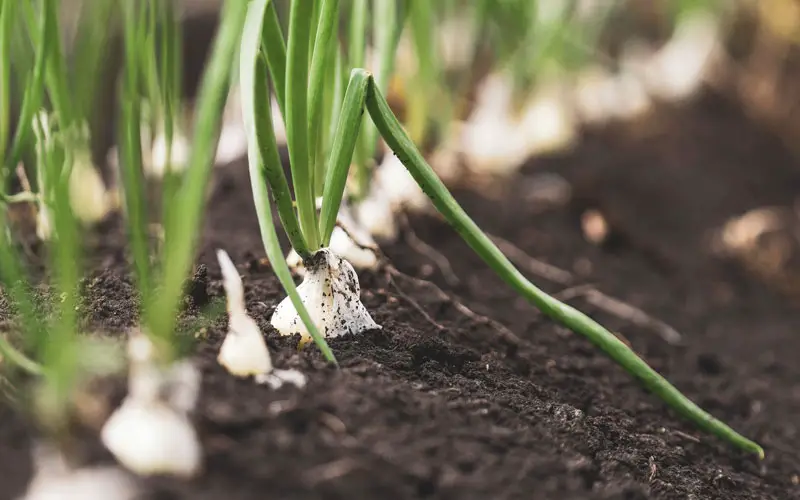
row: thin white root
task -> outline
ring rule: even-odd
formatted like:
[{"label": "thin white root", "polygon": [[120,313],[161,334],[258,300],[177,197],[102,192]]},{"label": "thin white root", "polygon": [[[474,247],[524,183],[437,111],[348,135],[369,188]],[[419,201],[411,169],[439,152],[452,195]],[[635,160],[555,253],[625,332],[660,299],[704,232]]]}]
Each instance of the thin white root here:
[{"label": "thin white root", "polygon": [[67,463],[61,451],[48,443],[35,443],[33,451],[35,473],[24,496],[19,500],[57,500],[70,499],[93,500],[133,500],[141,497],[141,491],[134,478],[117,467],[111,466],[74,468]]},{"label": "thin white root", "polygon": [[[379,328],[362,303],[360,297],[360,287],[357,275],[352,265],[346,260],[339,257],[330,248],[322,248],[306,261],[306,271],[303,282],[298,286],[298,293],[312,320],[323,336],[334,337],[351,333],[356,334]],[[281,335],[289,335],[300,334],[306,341],[310,339],[310,335],[288,296],[277,307],[271,319],[271,323]]]},{"label": "thin white root", "polygon": [[200,375],[196,368],[188,361],[180,361],[165,368],[155,363],[152,342],[143,333],[133,333],[129,339],[128,350],[130,364],[128,396],[105,424],[101,432],[101,440],[122,465],[137,474],[144,476],[165,474],[186,477],[193,477],[201,469],[202,451],[198,438],[188,415],[195,407],[199,393]]}]

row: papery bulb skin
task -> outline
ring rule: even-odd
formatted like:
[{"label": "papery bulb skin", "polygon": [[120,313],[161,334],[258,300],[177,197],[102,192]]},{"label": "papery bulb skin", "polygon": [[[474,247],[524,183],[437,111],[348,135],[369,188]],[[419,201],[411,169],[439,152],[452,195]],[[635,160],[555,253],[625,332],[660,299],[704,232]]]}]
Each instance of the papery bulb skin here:
[{"label": "papery bulb skin", "polygon": [[[298,287],[298,293],[312,320],[324,337],[335,337],[348,334],[358,334],[381,327],[375,322],[360,300],[360,287],[357,275],[352,265],[338,256],[328,248],[323,248],[315,253],[305,264],[306,271],[303,281]],[[310,335],[288,296],[277,307],[271,319],[271,323],[281,335],[290,335],[299,334],[308,341]]]}]

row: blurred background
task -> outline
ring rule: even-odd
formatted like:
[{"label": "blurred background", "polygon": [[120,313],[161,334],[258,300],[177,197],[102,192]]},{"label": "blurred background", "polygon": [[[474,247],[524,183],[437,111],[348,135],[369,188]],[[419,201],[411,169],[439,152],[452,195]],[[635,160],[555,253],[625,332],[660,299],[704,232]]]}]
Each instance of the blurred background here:
[{"label": "blurred background", "polygon": [[[480,185],[488,193],[504,189],[498,179],[569,157],[563,171],[536,186],[568,186],[588,240],[601,244],[616,235],[635,240],[664,239],[656,245],[668,260],[689,244],[703,255],[732,257],[787,292],[800,288],[793,276],[794,262],[800,260],[800,226],[794,204],[800,139],[798,42],[800,38],[800,2],[793,0],[486,0],[474,1],[444,0],[428,4],[427,27],[410,15],[403,24],[392,76],[385,85],[391,102],[417,144],[423,146],[433,167],[451,187]],[[113,151],[121,54],[118,9],[114,0],[63,0],[62,35],[67,52],[74,56],[75,98],[88,117],[94,162],[108,187],[116,182]],[[220,0],[182,0],[183,93],[186,128],[191,128],[192,103],[218,20]],[[246,145],[240,119],[238,93],[232,92],[216,162],[220,167],[244,157]],[[352,0],[342,1],[339,43],[346,46]],[[21,37],[13,64],[33,64],[32,47]],[[370,45],[374,27],[382,22],[372,1],[365,66],[372,70]],[[288,19],[288,1],[276,0],[277,13],[284,27]],[[660,202],[652,212],[639,213],[635,200]],[[12,74],[12,104],[24,82],[15,82]],[[676,215],[679,205],[689,216]]]},{"label": "blurred background", "polygon": [[[764,123],[793,147],[800,129],[796,109],[797,43],[800,38],[800,3],[793,0],[556,0],[521,2],[509,0],[458,1],[433,2],[436,27],[432,48],[443,71],[452,74],[446,79],[453,92],[466,86],[478,87],[487,74],[513,66],[515,92],[526,94],[558,92],[568,118],[553,116],[557,111],[541,112],[544,119],[578,122],[574,126],[635,118],[650,111],[655,102],[688,99],[707,86],[737,102],[748,115]],[[120,65],[117,8],[112,0],[62,0],[62,36],[74,53],[87,44],[95,45],[96,57],[103,61],[92,83],[86,74],[81,74],[83,86],[97,85],[113,94]],[[186,95],[191,100],[216,27],[221,0],[173,0],[181,5],[184,18],[184,79]],[[417,68],[411,46],[410,20],[405,26],[397,56],[396,83],[410,79]],[[285,26],[289,2],[277,0],[276,7]],[[347,0],[343,3],[341,38],[347,38]],[[475,92],[467,93],[465,107],[475,106]],[[552,130],[551,145],[541,144],[541,148],[560,146]],[[442,115],[434,104],[428,111],[429,116]],[[31,50],[26,43],[18,43],[19,51]],[[531,13],[516,12],[527,3]],[[114,107],[95,106],[104,111]],[[569,131],[557,131],[566,138]]]}]

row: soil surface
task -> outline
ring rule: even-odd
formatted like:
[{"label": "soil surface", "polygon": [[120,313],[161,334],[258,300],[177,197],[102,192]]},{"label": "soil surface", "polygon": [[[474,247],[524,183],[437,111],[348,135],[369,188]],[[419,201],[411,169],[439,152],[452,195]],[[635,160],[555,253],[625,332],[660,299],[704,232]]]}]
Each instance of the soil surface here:
[{"label": "soil surface", "polygon": [[[763,463],[699,432],[671,412],[583,338],[557,326],[514,295],[436,216],[415,216],[400,243],[383,248],[398,272],[361,273],[362,299],[383,330],[330,341],[342,369],[327,367],[316,349],[295,350],[296,339],[281,339],[268,324],[271,312],[283,295],[269,266],[265,265],[244,162],[217,169],[199,260],[207,269],[196,274],[187,317],[223,294],[213,250],[226,248],[244,276],[248,309],[265,332],[277,366],[303,369],[311,381],[305,391],[287,387],[274,391],[230,376],[214,361],[227,324],[221,317],[200,336],[196,358],[203,371],[203,391],[195,418],[206,454],[206,473],[189,483],[165,478],[145,481],[154,498],[207,499],[406,499],[789,499],[800,498],[800,364],[800,313],[792,299],[736,263],[722,260],[709,251],[708,234],[732,216],[766,204],[790,206],[800,187],[800,167],[779,144],[723,100],[706,95],[695,104],[659,111],[658,118],[587,133],[576,151],[527,164],[521,176],[492,192],[457,191],[458,198],[481,226],[535,258],[570,272],[551,281],[524,271],[551,293],[585,283],[644,311],[681,332],[680,344],[668,343],[656,329],[601,310],[579,297],[570,300],[621,335],[653,366],[699,404],[764,446],[767,456]],[[118,221],[111,220],[94,239],[85,310],[88,328],[119,332],[136,323],[136,308]],[[12,498],[23,491],[30,475],[30,425],[6,404],[0,406],[0,498]],[[581,230],[581,217],[586,209],[597,209],[606,219],[610,235],[602,246],[588,243]],[[547,196],[545,173],[562,175],[572,186],[572,197]],[[449,262],[455,279],[440,260],[419,241],[435,247]],[[479,317],[496,319],[508,330]],[[474,312],[466,313],[453,296]]]}]

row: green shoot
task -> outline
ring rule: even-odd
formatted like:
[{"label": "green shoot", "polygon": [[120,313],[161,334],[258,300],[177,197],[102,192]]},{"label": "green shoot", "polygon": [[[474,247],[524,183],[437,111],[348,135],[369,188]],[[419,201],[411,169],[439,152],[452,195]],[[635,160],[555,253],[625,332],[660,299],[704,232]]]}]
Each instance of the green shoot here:
[{"label": "green shoot", "polygon": [[152,288],[148,240],[146,198],[142,165],[141,135],[140,128],[141,115],[140,96],[140,71],[141,49],[144,45],[143,32],[139,28],[139,15],[133,2],[126,2],[123,6],[125,67],[123,77],[121,97],[121,112],[119,145],[122,180],[125,197],[128,232],[133,257],[135,273],[143,304],[147,305]]},{"label": "green shoot", "polygon": [[324,177],[323,161],[324,147],[323,132],[324,118],[324,93],[332,93],[330,87],[336,83],[327,71],[330,67],[329,63],[334,54],[329,47],[333,44],[339,5],[339,0],[322,0],[320,20],[315,41],[310,73],[309,96],[309,131],[312,172],[313,184],[315,188],[320,185],[320,177]]},{"label": "green shoot", "polygon": [[37,22],[27,23],[31,40],[36,48],[35,53],[34,67],[24,93],[18,125],[13,138],[9,155],[5,160],[6,171],[13,171],[22,157],[24,147],[27,145],[32,129],[30,125],[33,121],[34,115],[39,107],[43,98],[46,63],[48,55],[50,37],[45,35],[54,29],[51,24],[51,17],[42,15]]},{"label": "green shoot", "polygon": [[50,23],[53,29],[44,35],[49,39],[47,43],[50,52],[48,58],[46,77],[47,90],[62,129],[68,131],[75,122],[76,116],[74,109],[69,87],[68,73],[66,67],[66,62],[61,45],[61,38],[58,20],[58,13],[59,3],[55,0],[43,0],[43,15],[50,16]]},{"label": "green shoot", "polygon": [[34,361],[12,346],[4,337],[0,335],[0,354],[4,359],[8,359],[11,364],[21,369],[31,375],[38,376],[42,375],[42,370],[41,365]]},{"label": "green shoot", "polygon": [[[180,62],[182,54],[182,35],[181,22],[177,11],[178,7],[173,2],[160,2],[158,5],[160,14],[161,24],[160,37],[161,45],[160,68],[160,85],[164,110],[165,132],[168,148],[171,148],[175,129],[175,117],[179,115],[179,108],[181,100],[182,78],[182,68]],[[171,154],[168,150],[167,158],[171,158]]]},{"label": "green shoot", "polygon": [[248,135],[248,156],[253,194],[265,250],[275,272],[315,342],[329,362],[336,362],[333,354],[311,319],[299,296],[281,249],[274,225],[269,200],[268,186],[271,186],[282,223],[296,251],[303,256],[308,256],[309,252],[291,206],[291,200],[274,137],[269,106],[268,81],[256,76],[265,74],[266,62],[259,48],[263,21],[265,30],[271,29],[269,22],[263,19],[270,0],[253,0],[249,7],[240,52],[240,82],[242,90],[242,104],[246,130]]},{"label": "green shoot", "polygon": [[[333,75],[334,83],[331,92],[330,98],[332,102],[329,109],[330,113],[327,120],[328,132],[326,136],[326,146],[325,150],[327,155],[332,145],[332,142],[337,130],[339,117],[341,110],[347,83],[347,79],[345,58],[341,47],[336,44],[331,47],[335,52],[332,75]],[[324,182],[325,176],[320,174],[319,183]],[[318,192],[322,190],[322,186],[318,186]]]},{"label": "green shoot", "polygon": [[321,121],[321,142],[315,162],[315,172],[314,176],[315,182],[315,196],[320,196],[324,189],[325,173],[325,160],[330,148],[332,139],[335,134],[335,124],[333,118],[335,109],[342,97],[340,93],[343,86],[343,78],[336,72],[340,69],[336,67],[341,63],[339,44],[334,40],[327,47],[326,65],[324,71],[327,76],[326,84],[323,90]]},{"label": "green shoot", "polygon": [[[402,16],[398,11],[400,5],[397,0],[378,0],[374,2],[373,33],[374,47],[378,54],[377,65],[374,75],[375,84],[385,92],[387,91],[390,79],[394,70],[395,56],[403,26],[400,21]],[[363,127],[363,138],[365,145],[365,158],[370,159],[374,157],[378,142],[377,131],[371,121],[365,120]]]},{"label": "green shoot", "polygon": [[[42,206],[52,218],[54,237],[48,241],[48,252],[54,272],[54,296],[57,300],[52,319],[43,319],[33,302],[30,285],[21,265],[21,260],[14,250],[7,226],[0,237],[0,278],[17,308],[21,324],[23,344],[35,354],[36,362],[16,349],[6,339],[0,339],[0,352],[13,364],[31,375],[42,377],[37,408],[40,423],[57,437],[65,428],[68,404],[78,377],[79,357],[77,345],[77,298],[79,278],[79,243],[76,220],[70,205],[68,180],[62,175],[73,155],[68,150],[74,143],[65,131],[58,129],[58,124],[42,112],[33,122],[33,129],[36,135],[36,167],[42,189]],[[7,215],[2,211],[0,218],[4,219]]]},{"label": "green shoot", "polygon": [[348,44],[348,63],[354,67],[363,67],[366,61],[366,39],[368,15],[368,7],[367,0],[352,0],[349,23]]},{"label": "green shoot", "polygon": [[97,111],[106,111],[96,109],[97,98],[103,76],[103,65],[108,54],[109,43],[112,32],[117,25],[117,18],[114,12],[115,4],[113,0],[97,0],[89,2],[85,0],[81,2],[79,22],[72,57],[72,83],[71,90],[75,96],[78,112],[82,116],[87,118],[89,123],[97,124],[97,120],[105,119]]},{"label": "green shoot", "polygon": [[409,132],[415,143],[422,143],[426,137],[429,116],[428,111],[432,101],[432,96],[436,95],[437,80],[435,54],[437,45],[433,37],[435,32],[434,6],[431,2],[413,1],[410,6],[409,19],[417,60],[417,74],[412,78],[408,101],[408,115],[407,120]]},{"label": "green shoot", "polygon": [[313,190],[313,175],[310,166],[308,107],[308,79],[309,75],[308,58],[313,2],[303,1],[292,1],[290,9],[290,20],[287,51],[285,121],[292,177],[299,220],[308,246],[314,250],[319,249],[319,240],[317,232],[317,224],[316,207]]},{"label": "green shoot", "polygon": [[[135,270],[143,308],[142,323],[153,341],[162,361],[168,362],[178,357],[175,328],[185,277],[189,272],[197,243],[208,180],[210,176],[222,110],[228,92],[239,29],[243,23],[246,6],[235,2],[226,2],[221,24],[201,86],[193,145],[186,174],[172,179],[173,184],[165,187],[169,197],[162,214],[164,230],[164,245],[157,269],[151,264],[140,133],[142,116],[141,99],[143,91],[156,106],[157,120],[166,122],[165,127],[171,129],[180,97],[180,69],[177,61],[180,48],[177,15],[169,7],[152,3],[150,11],[128,2],[123,5],[124,23],[125,69],[122,90],[122,117],[120,125],[120,152],[128,227]],[[160,28],[160,70],[156,62],[157,46],[153,41]]]},{"label": "green shoot", "polygon": [[[13,31],[13,23],[15,11],[15,2],[8,0],[0,0],[0,159],[4,159],[8,140],[10,120],[10,97],[11,53],[11,46]],[[0,192],[5,191],[5,185],[0,183]]]},{"label": "green shoot", "polygon": [[[260,159],[265,163],[263,173],[259,173],[259,177],[263,176],[272,188],[273,196],[275,200],[280,218],[291,244],[301,256],[307,256],[312,253],[301,230],[295,214],[289,186],[284,173],[274,135],[271,114],[265,112],[255,113],[252,126],[259,149]],[[248,103],[243,109],[268,110],[269,106],[268,79],[255,79],[255,75],[265,74],[266,63],[263,57],[258,57],[255,63],[255,73],[244,73],[251,67],[249,58],[242,61],[240,79],[247,89],[245,93],[248,97],[243,101]],[[243,50],[242,53],[249,57],[250,53]],[[250,121],[250,111],[245,114]],[[254,95],[250,96],[252,87]]]},{"label": "green shoot", "polygon": [[286,45],[283,33],[276,10],[272,2],[268,2],[265,18],[264,19],[265,25],[262,31],[261,48],[265,52],[270,74],[271,74],[276,97],[282,116],[286,117],[285,99],[286,91]]},{"label": "green shoot", "polygon": [[334,138],[327,169],[320,220],[320,228],[323,246],[328,246],[334,228],[344,192],[349,168],[358,140],[370,76],[362,70],[353,70],[345,95],[339,121],[338,132]]},{"label": "green shoot", "polygon": [[[742,436],[695,405],[649,366],[613,334],[584,314],[544,293],[521,274],[461,208],[428,164],[394,115],[371,75],[364,70],[358,69],[352,72],[339,118],[339,127],[333,141],[327,169],[319,231],[323,245],[328,243],[343,194],[351,157],[355,149],[364,106],[381,135],[433,202],[438,210],[482,259],[502,278],[520,294],[553,319],[587,338],[638,379],[649,389],[682,415],[692,421],[701,428],[763,458],[763,451],[760,446]],[[251,139],[251,168],[254,174],[253,187],[260,210],[259,217],[268,253],[291,297],[294,290],[293,284],[286,275],[283,265],[277,264],[281,257],[269,211],[264,176],[260,171],[259,159],[253,145],[255,139]],[[258,54],[251,47],[247,59],[249,75],[243,75],[242,80],[251,89],[258,87],[253,74],[258,71]],[[244,107],[266,113],[265,100],[262,94],[260,107],[253,98]],[[250,14],[257,17],[254,22],[257,30],[259,11],[254,9]],[[288,112],[292,114],[293,103],[287,102]],[[255,118],[250,117],[251,137]],[[256,93],[265,94],[263,86]],[[250,38],[256,39],[253,30]]]},{"label": "green shoot", "polygon": [[[169,162],[173,162],[173,146],[176,133],[180,131],[180,115],[182,68],[180,61],[182,50],[182,35],[181,24],[177,11],[178,7],[172,2],[154,2],[153,9],[157,11],[159,15],[160,69],[158,73],[158,89],[161,95],[149,97],[151,101],[158,100],[161,104],[157,107],[162,110],[159,121],[163,121],[163,131],[166,144],[166,157]],[[170,217],[168,212],[171,206],[171,202],[180,184],[181,174],[173,170],[172,165],[168,165],[164,173],[162,189],[162,221],[169,221]]]},{"label": "green shoot", "polygon": [[37,124],[38,163],[40,170],[46,171],[51,183],[47,185],[50,195],[49,206],[55,232],[54,245],[50,252],[56,279],[56,296],[60,298],[56,319],[48,328],[49,334],[41,346],[40,358],[44,366],[46,395],[42,401],[45,407],[40,409],[47,424],[58,426],[65,420],[64,412],[71,396],[71,391],[75,384],[78,357],[76,330],[77,326],[77,298],[79,278],[78,254],[79,244],[76,221],[71,209],[68,179],[59,172],[66,169],[69,155],[63,146],[71,143],[60,141],[48,124],[41,120]]},{"label": "green shoot", "polygon": [[[651,368],[617,337],[584,314],[544,293],[521,274],[463,210],[434,172],[394,115],[371,74],[360,68],[352,71],[341,110],[327,165],[319,230],[323,247],[329,243],[343,195],[351,160],[359,139],[359,132],[365,107],[380,134],[448,222],[486,263],[515,290],[551,318],[590,340],[675,410],[706,431],[716,435],[743,449],[763,456],[763,449],[707,413],[683,395],[665,379]],[[272,222],[267,189],[268,182],[273,188],[281,182],[271,182],[265,171],[281,169],[274,151],[269,119],[258,119],[258,113],[268,116],[266,83],[255,78],[265,66],[257,49],[260,25],[264,16],[266,0],[253,4],[250,11],[242,52],[242,82],[249,94],[242,104],[248,117],[249,151],[253,187],[263,238],[268,255],[291,299],[310,331],[310,323],[285,266]],[[287,75],[287,91],[291,95],[291,85],[308,75],[292,67],[293,59],[305,58],[304,46],[297,38],[304,35],[309,40],[308,26],[299,22],[300,2],[293,2],[290,26],[289,71]],[[287,96],[286,113],[299,123],[294,126],[301,129],[298,116],[305,116],[305,102]],[[413,3],[419,10],[411,16],[423,26],[430,25],[432,12],[418,2]],[[351,38],[351,60],[358,59],[358,44]],[[418,46],[422,47],[426,34],[421,30],[415,36]],[[295,157],[306,158],[307,149],[298,149],[295,141]],[[358,1],[354,6],[354,20],[358,22],[359,8],[366,8]],[[301,180],[311,185],[313,180],[306,176],[299,181],[295,177],[295,188]],[[314,337],[322,349],[327,347],[315,332]],[[300,214],[300,221],[304,236],[309,237]],[[293,173],[298,170],[293,163]]]},{"label": "green shoot", "polygon": [[246,2],[226,1],[223,8],[221,22],[201,84],[198,100],[197,123],[194,133],[187,171],[175,196],[173,208],[169,212],[170,219],[164,225],[168,232],[165,243],[159,293],[151,295],[149,307],[145,307],[146,319],[149,330],[154,337],[162,340],[161,353],[164,358],[171,359],[175,356],[170,340],[174,335],[178,310],[183,294],[184,279],[189,273],[199,237],[205,197],[219,132],[219,125],[231,78],[232,66],[248,6]]},{"label": "green shoot", "polygon": [[[368,14],[368,5],[366,0],[353,0],[351,7],[348,40],[348,58],[347,63],[349,67],[364,67],[366,62],[366,41]],[[360,140],[356,144],[354,160],[357,166],[356,175],[356,189],[355,196],[362,199],[367,193],[371,167],[370,162],[371,158],[367,157],[367,152],[364,135],[359,133]],[[363,119],[359,118],[359,130],[363,130]]]},{"label": "green shoot", "polygon": [[[26,333],[23,337],[24,347],[29,350],[36,350],[40,345],[47,328],[36,312],[36,308],[27,288],[28,279],[20,265],[21,259],[14,249],[9,231],[5,230],[0,235],[0,280],[3,284],[4,292],[8,293],[11,300],[16,306],[21,323],[21,330]],[[4,337],[0,334],[0,354],[13,365],[32,375],[41,375],[42,369],[40,364],[32,360],[13,347]],[[6,213],[4,209],[0,213],[0,219],[5,219]],[[7,229],[6,220],[1,220],[3,227]]]}]

